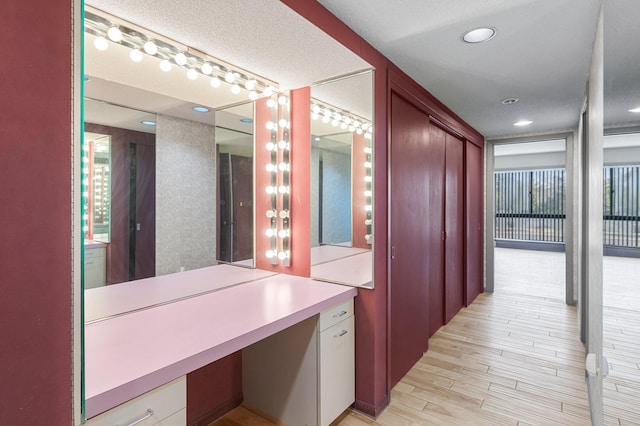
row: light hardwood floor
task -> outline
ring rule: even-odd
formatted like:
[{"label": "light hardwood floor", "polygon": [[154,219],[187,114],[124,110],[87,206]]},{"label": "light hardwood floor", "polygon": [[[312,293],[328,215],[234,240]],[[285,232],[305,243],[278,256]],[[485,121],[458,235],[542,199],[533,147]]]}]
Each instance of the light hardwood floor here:
[{"label": "light hardwood floor", "polygon": [[[578,326],[575,308],[564,304],[564,261],[562,253],[527,252],[499,248],[496,252],[496,290],[494,294],[482,294],[430,339],[428,351],[392,390],[390,406],[375,420],[352,411],[333,425],[353,426],[483,425],[591,425],[584,379],[584,349],[578,338]],[[614,263],[610,268],[605,257],[605,305],[618,298],[624,307],[605,306],[604,337],[605,353],[612,367],[609,377],[605,379],[605,425],[640,425],[640,304],[635,304],[634,297],[640,296],[640,273],[633,265],[640,267],[640,259],[625,269]],[[276,424],[260,418],[241,407],[213,425],[218,426],[252,425],[269,426]],[[617,274],[615,293],[622,291],[629,297],[612,297],[614,288],[608,268]]]}]

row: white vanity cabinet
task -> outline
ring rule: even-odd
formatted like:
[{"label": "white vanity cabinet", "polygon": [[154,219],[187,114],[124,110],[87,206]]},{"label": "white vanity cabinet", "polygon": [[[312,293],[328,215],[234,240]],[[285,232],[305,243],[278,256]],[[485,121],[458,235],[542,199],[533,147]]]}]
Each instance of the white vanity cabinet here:
[{"label": "white vanity cabinet", "polygon": [[269,415],[288,425],[315,426],[327,426],[355,401],[355,349],[353,299],[349,300],[243,349],[243,391],[245,404]]},{"label": "white vanity cabinet", "polygon": [[183,376],[95,417],[88,420],[86,426],[126,426],[134,424],[138,426],[186,426],[186,377]]}]

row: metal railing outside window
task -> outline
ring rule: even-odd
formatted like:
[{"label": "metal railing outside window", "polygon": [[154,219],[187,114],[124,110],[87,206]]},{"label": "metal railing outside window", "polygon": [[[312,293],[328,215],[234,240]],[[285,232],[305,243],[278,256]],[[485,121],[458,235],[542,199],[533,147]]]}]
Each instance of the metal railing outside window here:
[{"label": "metal railing outside window", "polygon": [[[535,170],[495,172],[495,238],[500,239],[545,242],[564,242],[565,218],[564,204],[565,198],[565,169],[540,169]],[[603,241],[605,247],[640,248],[640,165],[632,166],[606,166],[603,171]]]}]

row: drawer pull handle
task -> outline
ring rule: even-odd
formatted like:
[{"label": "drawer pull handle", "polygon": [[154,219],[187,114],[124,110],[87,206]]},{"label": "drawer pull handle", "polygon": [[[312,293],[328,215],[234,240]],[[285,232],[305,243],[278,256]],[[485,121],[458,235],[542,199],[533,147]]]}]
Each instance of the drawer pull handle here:
[{"label": "drawer pull handle", "polygon": [[338,318],[343,316],[348,313],[346,312],[348,311],[343,310],[342,311],[338,313],[333,315],[333,318]]},{"label": "drawer pull handle", "polygon": [[334,335],[334,338],[339,338],[347,334],[348,332],[347,330],[343,330],[337,334]]},{"label": "drawer pull handle", "polygon": [[154,415],[154,411],[150,408],[146,410],[146,414],[144,416],[137,420],[133,422],[128,424],[127,426],[134,426],[153,416]]}]

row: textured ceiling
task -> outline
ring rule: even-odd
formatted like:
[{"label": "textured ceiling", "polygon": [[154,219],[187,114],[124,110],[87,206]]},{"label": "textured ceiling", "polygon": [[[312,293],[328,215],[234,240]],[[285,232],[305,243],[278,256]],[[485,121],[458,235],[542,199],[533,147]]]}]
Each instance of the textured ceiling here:
[{"label": "textured ceiling", "polygon": [[[381,0],[318,0],[326,7],[444,103],[488,138],[575,128],[577,124],[584,93],[600,4],[599,0],[407,0],[396,2]],[[464,32],[482,26],[493,26],[499,31],[491,41],[472,45],[460,41]],[[534,123],[526,128],[513,127],[513,123],[521,119],[531,119]],[[509,106],[501,104],[501,99],[519,97],[519,102]]]}]

